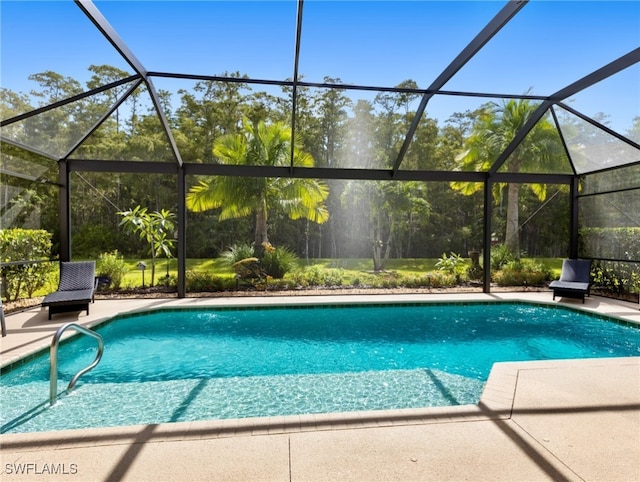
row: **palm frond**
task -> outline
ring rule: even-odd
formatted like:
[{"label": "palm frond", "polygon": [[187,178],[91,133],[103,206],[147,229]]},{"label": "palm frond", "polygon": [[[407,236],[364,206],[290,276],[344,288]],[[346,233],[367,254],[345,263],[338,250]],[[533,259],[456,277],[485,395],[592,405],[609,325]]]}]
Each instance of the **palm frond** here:
[{"label": "palm frond", "polygon": [[216,193],[216,183],[214,177],[209,180],[202,180],[196,185],[191,187],[186,196],[186,205],[188,209],[194,212],[202,212],[217,208],[221,205],[222,199]]},{"label": "palm frond", "polygon": [[[188,191],[187,198],[187,207],[193,211],[203,211],[220,208],[219,219],[223,220],[248,216],[259,211],[277,206],[293,219],[305,218],[318,223],[326,222],[330,216],[324,203],[329,193],[328,187],[324,182],[310,179],[270,178],[249,178],[229,176],[203,178]],[[268,125],[261,121],[254,125],[246,117],[243,121],[243,130],[242,134],[222,136],[215,141],[213,152],[219,161],[226,164],[243,165],[285,166],[290,165],[292,133],[290,127],[281,122]],[[294,165],[309,167],[314,165],[313,156],[297,147],[294,152]]]}]

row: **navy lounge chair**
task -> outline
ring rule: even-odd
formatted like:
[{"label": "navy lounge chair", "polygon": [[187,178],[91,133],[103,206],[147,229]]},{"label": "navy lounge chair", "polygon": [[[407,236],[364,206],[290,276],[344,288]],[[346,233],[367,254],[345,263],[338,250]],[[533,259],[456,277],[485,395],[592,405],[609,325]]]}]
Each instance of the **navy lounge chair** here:
[{"label": "navy lounge chair", "polygon": [[569,259],[564,259],[560,279],[551,282],[549,286],[553,291],[553,300],[557,296],[582,299],[583,304],[585,295],[589,296],[591,283],[590,278],[591,260]]},{"label": "navy lounge chair", "polygon": [[72,311],[80,311],[85,310],[89,315],[89,304],[94,301],[94,294],[97,287],[97,280],[95,276],[95,261],[83,261],[79,262],[60,262],[60,279],[57,291],[46,296],[42,303],[42,307],[49,306],[49,312],[48,319],[51,320],[52,315],[58,313]]}]

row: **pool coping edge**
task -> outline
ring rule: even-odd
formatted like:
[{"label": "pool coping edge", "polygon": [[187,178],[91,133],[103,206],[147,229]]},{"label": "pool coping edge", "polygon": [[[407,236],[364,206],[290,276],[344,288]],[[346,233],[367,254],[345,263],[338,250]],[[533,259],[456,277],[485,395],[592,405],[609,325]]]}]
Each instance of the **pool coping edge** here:
[{"label": "pool coping edge", "polygon": [[416,425],[504,420],[511,419],[516,397],[518,378],[521,371],[565,368],[574,366],[591,367],[630,365],[640,365],[640,357],[627,357],[511,362],[499,362],[494,364],[478,404],[438,407],[297,415],[168,423],[24,433],[0,434],[0,442],[4,450],[31,452],[46,448],[61,449],[77,447],[207,439],[218,438],[277,435],[318,431],[347,430]]}]

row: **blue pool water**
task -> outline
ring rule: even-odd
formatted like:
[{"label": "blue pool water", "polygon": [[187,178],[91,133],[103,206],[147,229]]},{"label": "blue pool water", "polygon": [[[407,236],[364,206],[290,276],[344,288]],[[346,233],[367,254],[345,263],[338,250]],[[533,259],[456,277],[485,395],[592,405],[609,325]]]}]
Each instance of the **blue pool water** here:
[{"label": "blue pool water", "polygon": [[[640,355],[640,329],[568,309],[521,303],[472,303],[433,305],[359,305],[246,309],[181,309],[153,311],[131,316],[120,316],[96,329],[105,339],[104,357],[97,367],[82,377],[76,389],[49,408],[49,351],[1,376],[2,432],[23,432],[164,422],[328,412],[421,407],[477,403],[494,362]],[[95,339],[79,337],[59,348],[58,390],[62,392],[73,375],[95,358]]]}]

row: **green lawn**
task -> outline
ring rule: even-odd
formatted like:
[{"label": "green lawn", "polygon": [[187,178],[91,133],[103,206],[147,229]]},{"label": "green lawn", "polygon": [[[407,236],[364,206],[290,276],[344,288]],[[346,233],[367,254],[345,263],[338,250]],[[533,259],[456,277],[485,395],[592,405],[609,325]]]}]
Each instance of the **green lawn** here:
[{"label": "green lawn", "polygon": [[[233,270],[221,259],[217,258],[215,259],[187,259],[187,270],[204,273],[209,273],[223,276],[234,277]],[[122,282],[122,288],[136,287],[142,285],[142,271],[137,268],[138,264],[142,261],[148,266],[144,271],[145,285],[148,286],[151,281],[151,272],[152,264],[151,259],[135,260],[128,259],[126,262],[128,270]],[[165,260],[167,259],[161,259],[156,261],[155,282],[157,285],[159,279],[165,277],[168,271],[170,276],[177,277],[177,259]]]},{"label": "green lawn", "polygon": [[[369,258],[359,258],[355,259],[312,259],[309,264],[324,269],[340,269],[345,283],[366,275],[372,275],[373,261]],[[386,274],[396,274],[400,276],[419,276],[437,269],[436,265],[439,259],[435,258],[404,258],[402,259],[390,259],[386,266]],[[234,274],[233,270],[220,259],[187,259],[187,270],[219,276],[232,278]],[[142,272],[136,267],[140,261],[144,261],[147,265],[144,273],[145,285],[149,285],[151,281],[151,260],[130,259],[125,261],[129,270],[122,282],[122,288],[130,288],[142,286]],[[167,274],[167,263],[169,276],[177,276],[177,259],[168,260],[162,259],[156,262],[155,284]],[[551,269],[555,277],[559,276],[563,259],[557,258],[540,258],[535,261],[543,263]],[[304,259],[299,259],[298,264],[299,271],[305,269],[306,263]],[[469,263],[469,259],[465,259],[465,263]]]},{"label": "green lawn", "polygon": [[[373,262],[369,257],[365,259],[316,259],[310,260],[309,267],[313,266],[323,270],[335,270],[333,278],[338,278],[342,281],[342,285],[361,284],[370,284],[375,280],[391,279],[397,277],[409,278],[423,275],[437,270],[436,265],[440,259],[420,258],[390,259],[387,264],[385,273],[376,273],[372,272]],[[187,259],[187,270],[195,272],[214,276],[218,278],[228,278],[233,286],[234,271],[221,259]],[[121,284],[121,289],[130,289],[142,286],[142,272],[136,267],[140,261],[144,261],[147,266],[144,273],[144,286],[151,286],[151,259],[126,259],[127,271]],[[177,259],[161,259],[156,262],[155,285],[159,285],[168,272],[174,280],[177,276]],[[534,261],[544,264],[550,268],[554,278],[559,278],[562,264],[562,258],[539,258]],[[44,286],[34,292],[34,296],[43,296],[56,290],[57,284],[57,273],[54,273]],[[287,275],[285,279],[290,277],[306,269],[307,265],[305,259],[299,259],[297,270]],[[470,259],[465,259],[466,267]]]}]

